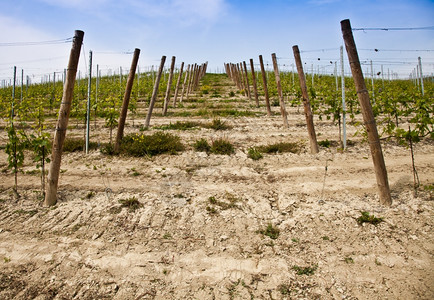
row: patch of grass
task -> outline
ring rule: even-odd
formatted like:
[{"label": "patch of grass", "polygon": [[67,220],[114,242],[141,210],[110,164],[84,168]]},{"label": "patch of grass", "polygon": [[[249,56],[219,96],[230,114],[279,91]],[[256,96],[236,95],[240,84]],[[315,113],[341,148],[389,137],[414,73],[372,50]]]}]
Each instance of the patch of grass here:
[{"label": "patch of grass", "polygon": [[295,243],[298,243],[300,241],[296,238],[291,238],[291,241]]},{"label": "patch of grass", "polygon": [[291,291],[290,285],[288,284],[280,284],[277,288],[279,292],[283,295],[289,295]]},{"label": "patch of grass", "polygon": [[10,258],[6,257],[4,257],[4,262],[6,263],[8,263],[12,260]]},{"label": "patch of grass", "polygon": [[199,127],[200,125],[200,123],[191,121],[182,122],[180,121],[176,121],[178,122],[167,124],[169,125],[162,125],[154,128],[162,130],[188,130]]},{"label": "patch of grass", "polygon": [[227,130],[232,128],[232,126],[226,124],[226,122],[221,120],[222,119],[213,119],[211,123],[207,124],[204,125],[205,128],[208,128],[216,130],[216,131],[221,130]]},{"label": "patch of grass", "polygon": [[195,151],[202,152],[207,152],[207,153],[211,151],[211,147],[206,139],[202,138],[198,140],[193,144]]},{"label": "patch of grass", "polygon": [[257,231],[260,233],[271,238],[272,239],[277,239],[280,233],[280,231],[277,227],[273,227],[273,226],[270,222],[265,229]]},{"label": "patch of grass", "polygon": [[[66,138],[64,142],[63,149],[64,152],[70,152],[83,151],[85,148],[85,140],[81,138]],[[94,142],[89,142],[89,150],[97,149],[98,147],[98,143]]]},{"label": "patch of grass", "polygon": [[296,271],[296,274],[299,275],[309,275],[307,276],[313,275],[317,268],[317,265],[312,266],[314,267],[307,266],[309,267],[300,267],[296,265],[291,268],[295,271]]},{"label": "patch of grass", "polygon": [[90,199],[95,196],[95,192],[91,191],[89,191],[86,196],[85,198],[89,200]]},{"label": "patch of grass", "polygon": [[226,193],[226,200],[228,200],[228,202],[222,201],[217,200],[215,196],[210,196],[208,199],[209,203],[212,205],[218,206],[219,207],[223,210],[225,210],[233,208],[239,208],[237,204],[236,203],[240,201],[240,199],[229,193]]},{"label": "patch of grass", "polygon": [[230,96],[228,97],[235,97],[235,93],[232,91],[230,91],[228,95]]},{"label": "patch of grass", "polygon": [[354,262],[353,258],[351,257],[345,257],[344,259],[345,263],[349,264],[353,264]]},{"label": "patch of grass", "polygon": [[208,213],[213,214],[217,214],[218,212],[216,209],[216,208],[209,206],[207,206],[206,209]]},{"label": "patch of grass", "polygon": [[226,155],[230,155],[236,152],[233,145],[227,139],[223,138],[218,138],[220,139],[213,140],[212,143],[210,150],[211,153],[215,154]]},{"label": "patch of grass", "polygon": [[319,140],[318,145],[323,147],[328,148],[331,146],[331,142],[327,139],[325,140],[320,141]]},{"label": "patch of grass", "polygon": [[163,239],[172,239],[172,235],[170,233],[166,233],[163,235]]},{"label": "patch of grass", "polygon": [[323,236],[322,239],[327,241],[331,239],[327,236]]},{"label": "patch of grass", "polygon": [[215,109],[217,110],[213,110],[212,113],[214,116],[229,117],[229,116],[234,117],[252,117],[256,116],[256,112],[252,111],[244,110],[244,111],[233,109]]},{"label": "patch of grass", "polygon": [[140,203],[136,197],[132,197],[130,198],[124,199],[120,199],[119,202],[121,204],[121,208],[122,207],[128,208],[129,211],[134,211],[142,207],[144,205]]},{"label": "patch of grass", "polygon": [[161,132],[157,132],[151,135],[133,134],[124,137],[121,144],[120,151],[121,154],[124,154],[137,157],[149,156],[153,156],[163,154],[176,154],[179,152],[184,150],[185,148],[181,141],[179,136],[176,136],[169,133]]},{"label": "patch of grass", "polygon": [[364,223],[369,223],[375,225],[376,225],[382,222],[383,220],[383,218],[381,217],[379,218],[369,214],[369,212],[363,211],[361,212],[361,216],[356,219],[359,225],[363,224]]},{"label": "patch of grass", "polygon": [[253,147],[251,148],[249,148],[248,151],[247,156],[253,160],[259,160],[259,159],[263,158],[263,156],[262,154],[257,148]]},{"label": "patch of grass", "polygon": [[299,143],[284,142],[279,142],[281,143],[277,143],[261,146],[256,148],[260,151],[260,152],[269,154],[278,153],[290,152],[291,153],[299,153],[301,149],[301,147]]},{"label": "patch of grass", "polygon": [[19,209],[20,210],[16,210],[13,212],[19,215],[29,215],[31,217],[38,213],[38,210],[36,209],[32,210],[28,210],[27,212],[27,210]]}]

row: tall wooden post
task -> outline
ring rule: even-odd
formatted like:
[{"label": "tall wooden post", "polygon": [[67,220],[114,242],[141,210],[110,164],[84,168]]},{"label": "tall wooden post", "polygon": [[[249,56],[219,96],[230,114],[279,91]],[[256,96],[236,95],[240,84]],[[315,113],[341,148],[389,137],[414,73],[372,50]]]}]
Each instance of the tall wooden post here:
[{"label": "tall wooden post", "polygon": [[256,106],[259,107],[259,101],[257,87],[256,79],[256,75],[255,73],[253,59],[250,59],[250,64],[252,75],[252,79],[254,92],[255,102],[256,102]]},{"label": "tall wooden post", "polygon": [[151,118],[154,105],[158,95],[159,85],[163,71],[164,65],[165,64],[166,56],[162,56],[156,80],[154,85],[153,92],[150,102],[147,115],[145,122],[145,127],[148,128],[150,123]]},{"label": "tall wooden post", "polygon": [[167,84],[166,92],[163,107],[162,112],[163,116],[165,116],[167,112],[168,104],[170,100],[170,93],[173,77],[174,70],[176,58],[177,57],[173,56],[172,57],[169,76]]},{"label": "tall wooden post", "polygon": [[271,116],[271,109],[270,105],[268,89],[267,84],[267,77],[266,72],[264,66],[263,59],[262,55],[259,55],[259,58],[261,71],[263,83],[264,92],[266,105],[267,111],[268,116]]},{"label": "tall wooden post", "polygon": [[180,68],[179,74],[177,80],[176,86],[175,89],[174,97],[173,106],[176,106],[177,97],[178,97],[179,88],[181,80],[183,73],[184,62],[182,62]]},{"label": "tall wooden post", "polygon": [[247,62],[243,61],[243,65],[244,71],[245,72],[246,84],[247,92],[249,100],[251,100],[251,95],[249,81],[248,76],[248,72],[247,68],[246,63]]},{"label": "tall wooden post", "polygon": [[87,105],[86,122],[86,132],[85,151],[87,155],[89,151],[89,146],[90,126],[90,117],[91,97],[91,92],[92,72],[92,51],[89,51],[89,60],[88,89]]},{"label": "tall wooden post", "polygon": [[384,205],[391,205],[392,202],[385,163],[375,120],[369,98],[369,94],[366,87],[354,39],[350,22],[347,18],[346,20],[341,21],[341,28],[350,65],[362,113],[368,136],[369,143],[374,166],[378,189],[379,189],[380,203]]},{"label": "tall wooden post", "polygon": [[287,112],[285,106],[282,90],[280,76],[278,68],[276,54],[274,53],[273,52],[272,57],[274,71],[276,79],[276,83],[279,97],[280,109],[283,120],[284,126],[285,128],[289,128],[289,125],[287,117]]},{"label": "tall wooden post", "polygon": [[49,170],[47,191],[44,202],[44,206],[51,206],[56,204],[57,200],[57,194],[58,182],[60,171],[61,158],[69,117],[75,81],[81,48],[84,36],[84,32],[76,29],[74,36],[70,55],[65,83],[57,124],[55,130],[52,148],[52,156]]},{"label": "tall wooden post", "polygon": [[183,100],[185,88],[188,80],[188,78],[191,72],[190,67],[191,69],[191,65],[189,64],[188,63],[186,73],[185,75],[183,84],[181,94],[180,102],[184,101]]},{"label": "tall wooden post", "polygon": [[315,154],[319,152],[313,120],[313,116],[311,110],[310,102],[309,100],[306,82],[305,76],[298,46],[293,46],[293,51],[297,69],[299,77],[300,85],[302,93],[304,109],[308,132],[310,142],[311,154]]},{"label": "tall wooden post", "polygon": [[137,68],[138,58],[139,60],[140,49],[136,48],[134,52],[129,74],[123,100],[122,108],[118,124],[118,129],[115,143],[114,147],[114,151],[117,152],[119,151],[120,145],[123,135],[125,124],[128,108],[132,87],[134,82],[135,74]]}]

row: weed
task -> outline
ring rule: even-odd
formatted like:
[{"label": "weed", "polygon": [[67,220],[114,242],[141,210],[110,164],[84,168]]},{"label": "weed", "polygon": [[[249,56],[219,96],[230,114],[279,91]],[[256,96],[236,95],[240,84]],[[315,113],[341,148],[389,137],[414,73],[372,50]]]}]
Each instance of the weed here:
[{"label": "weed", "polygon": [[328,148],[331,146],[331,142],[327,139],[326,140],[320,141],[319,140],[318,145],[323,147]]},{"label": "weed", "polygon": [[230,92],[229,93],[229,97],[235,97],[235,93],[232,91]]},{"label": "weed", "polygon": [[206,139],[202,138],[201,139],[196,141],[193,146],[196,151],[201,152],[210,152],[211,148],[211,147]]},{"label": "weed", "polygon": [[121,205],[121,207],[125,207],[129,209],[129,211],[134,211],[142,207],[143,205],[138,201],[136,197],[133,196],[133,197],[127,199],[123,199],[119,200],[119,202]]},{"label": "weed", "polygon": [[247,156],[253,160],[259,160],[259,159],[263,158],[263,156],[262,154],[257,148],[253,147],[251,148],[249,148],[248,151]]},{"label": "weed", "polygon": [[272,225],[270,222],[264,230],[259,230],[258,233],[260,233],[271,238],[272,239],[277,239],[280,233],[280,230]]},{"label": "weed", "polygon": [[230,203],[226,202],[217,200],[216,197],[212,196],[208,198],[209,203],[213,205],[218,206],[223,210],[225,210],[233,208],[238,208],[237,204],[235,204],[241,200],[237,198],[233,195],[228,193],[226,193],[226,197],[229,202]]},{"label": "weed", "polygon": [[[83,151],[85,148],[85,140],[80,138],[72,138],[68,139],[65,139],[63,147],[63,151],[66,152],[70,152]],[[98,147],[98,143],[94,142],[89,142],[89,148],[90,150],[99,148]]]},{"label": "weed", "polygon": [[168,125],[162,125],[154,128],[164,130],[189,130],[200,126],[200,123],[196,122],[189,121],[183,122],[178,121],[175,123],[171,123]]},{"label": "weed", "polygon": [[94,195],[95,197],[95,192],[91,191],[89,191],[86,196],[86,199],[91,199]]},{"label": "weed", "polygon": [[289,284],[280,284],[277,288],[279,292],[283,295],[289,295],[291,291],[290,286]]},{"label": "weed", "polygon": [[205,128],[208,128],[213,129],[217,131],[218,130],[227,130],[232,128],[232,126],[226,124],[225,121],[220,120],[222,119],[213,119],[211,123],[207,124],[204,125]]},{"label": "weed", "polygon": [[142,174],[135,169],[136,168],[131,168],[131,173],[132,171],[131,175],[135,177],[142,175]]},{"label": "weed", "polygon": [[163,239],[172,239],[172,235],[170,233],[166,233],[163,235]]},{"label": "weed", "polygon": [[353,258],[351,257],[345,257],[344,259],[345,263],[350,264],[350,263],[353,264],[354,262]]},{"label": "weed", "polygon": [[300,241],[296,238],[292,238],[291,241],[295,243],[298,243]]},{"label": "weed", "polygon": [[383,218],[382,217],[378,218],[373,215],[370,215],[369,212],[363,211],[361,212],[361,216],[356,219],[359,224],[360,225],[364,223],[369,223],[375,225],[376,225],[382,222],[383,220]]},{"label": "weed", "polygon": [[296,271],[296,274],[299,275],[313,275],[317,268],[317,265],[315,265],[312,267],[300,267],[296,265],[291,268],[295,271]]},{"label": "weed", "polygon": [[322,239],[327,241],[331,239],[327,236],[323,236]]},{"label": "weed", "polygon": [[10,258],[6,257],[4,257],[4,262],[6,263],[8,263],[12,260]]},{"label": "weed", "polygon": [[210,151],[215,154],[228,155],[235,153],[234,147],[228,140],[223,138],[219,138],[219,139],[213,141],[211,147]]},{"label": "weed", "polygon": [[212,214],[216,214],[218,213],[217,210],[213,207],[207,206],[206,209],[208,213]]},{"label": "weed", "polygon": [[263,146],[258,147],[258,150],[264,153],[269,153],[267,154],[276,153],[284,153],[282,152],[298,153],[300,152],[301,148],[299,143],[284,142],[280,142],[280,143],[271,144]]},{"label": "weed", "polygon": [[26,215],[26,214],[30,216],[31,217],[35,215],[36,213],[37,215],[38,210],[35,210],[37,209],[27,211],[22,209],[20,209],[13,212],[19,215]]},{"label": "weed", "polygon": [[171,154],[176,154],[181,151],[185,149],[184,145],[181,142],[179,136],[176,136],[169,133],[161,132],[157,132],[151,135],[135,134],[125,136],[121,144],[120,152],[129,155],[138,157],[147,156],[153,156],[166,153]]},{"label": "weed", "polygon": [[274,98],[271,104],[271,106],[277,107],[280,106],[280,102],[279,99],[275,98],[275,100]]}]

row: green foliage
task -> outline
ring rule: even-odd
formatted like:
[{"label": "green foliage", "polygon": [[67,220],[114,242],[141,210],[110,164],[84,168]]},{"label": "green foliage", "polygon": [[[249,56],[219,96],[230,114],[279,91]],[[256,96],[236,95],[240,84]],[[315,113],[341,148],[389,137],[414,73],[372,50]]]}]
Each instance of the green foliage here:
[{"label": "green foliage", "polygon": [[12,123],[7,129],[8,139],[5,149],[6,154],[8,154],[8,168],[11,169],[14,174],[15,178],[14,191],[17,192],[17,175],[19,168],[23,166],[24,160],[24,151],[27,145],[27,139],[23,131],[18,132]]},{"label": "green foliage", "polygon": [[263,156],[262,154],[257,148],[253,147],[254,148],[250,148],[249,147],[247,156],[253,160],[258,160],[262,158],[263,158]]},{"label": "green foliage", "polygon": [[207,152],[207,153],[211,151],[211,147],[206,139],[202,138],[198,140],[197,139],[193,146],[196,151],[201,152]]},{"label": "green foliage", "polygon": [[165,130],[187,130],[192,129],[201,125],[199,124],[201,123],[189,121],[184,122],[178,121],[172,124],[171,122],[169,125],[164,125],[156,127],[155,126],[156,129]]},{"label": "green foliage", "polygon": [[323,147],[328,148],[331,146],[331,142],[327,139],[326,140],[318,141],[318,145]]},{"label": "green foliage", "polygon": [[304,267],[300,267],[296,265],[291,268],[295,271],[296,271],[296,274],[299,275],[313,275],[317,268],[317,265],[315,265],[311,267],[310,266]]},{"label": "green foliage", "polygon": [[218,138],[220,139],[213,140],[212,143],[211,147],[210,152],[214,154],[229,155],[235,153],[235,150],[233,145],[227,139],[223,138]]},{"label": "green foliage", "polygon": [[137,134],[131,134],[124,137],[121,143],[120,149],[120,153],[132,156],[140,157],[145,156],[153,156],[163,154],[176,154],[181,151],[185,149],[184,145],[181,142],[180,137],[164,132],[157,132],[151,135]]},{"label": "green foliage", "polygon": [[[85,140],[82,138],[66,138],[64,142],[63,149],[64,152],[72,152],[83,151],[85,148]],[[98,143],[94,142],[89,142],[89,148],[90,150],[99,148],[98,147]]]},{"label": "green foliage", "polygon": [[383,220],[383,218],[382,217],[378,218],[373,215],[370,215],[369,212],[363,211],[361,212],[361,216],[356,219],[359,225],[363,224],[364,223],[369,223],[375,225],[376,225],[382,222]]},{"label": "green foliage", "polygon": [[301,149],[301,147],[299,143],[284,142],[280,142],[278,143],[261,146],[256,148],[261,152],[270,154],[273,153],[282,153],[286,152],[295,153],[299,153]]},{"label": "green foliage", "polygon": [[142,207],[143,205],[144,204],[140,203],[136,197],[132,197],[130,198],[124,199],[120,199],[119,202],[121,204],[121,208],[122,207],[128,208],[129,211],[132,212]]},{"label": "green foliage", "polygon": [[226,124],[226,122],[221,120],[222,119],[213,119],[211,123],[207,124],[204,125],[205,128],[208,128],[216,130],[216,131],[221,130],[227,130],[232,128],[232,126]]},{"label": "green foliage", "polygon": [[265,229],[257,231],[260,233],[271,238],[272,239],[277,239],[280,233],[280,231],[277,227],[273,227],[273,226],[270,222]]}]

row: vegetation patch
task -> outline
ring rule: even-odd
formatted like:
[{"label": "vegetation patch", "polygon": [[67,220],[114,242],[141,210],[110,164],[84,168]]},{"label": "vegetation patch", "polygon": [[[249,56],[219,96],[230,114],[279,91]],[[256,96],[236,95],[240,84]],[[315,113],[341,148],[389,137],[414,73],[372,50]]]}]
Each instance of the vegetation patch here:
[{"label": "vegetation patch", "polygon": [[194,149],[199,152],[210,152],[211,148],[211,147],[206,139],[202,138],[198,140],[193,144]]},{"label": "vegetation patch", "polygon": [[274,226],[270,223],[269,223],[266,228],[258,231],[258,233],[262,234],[271,238],[272,239],[277,239],[280,233],[280,230],[276,227],[272,227]]},{"label": "vegetation patch", "polygon": [[253,160],[259,160],[259,159],[263,158],[263,156],[262,154],[257,148],[253,147],[251,148],[249,148],[248,151],[247,156]]},{"label": "vegetation patch", "polygon": [[312,266],[312,267],[309,266],[305,267],[301,267],[296,265],[291,268],[295,271],[296,271],[296,274],[299,275],[309,275],[307,276],[313,275],[317,268],[317,265]]},{"label": "vegetation patch", "polygon": [[283,142],[279,142],[281,143],[276,143],[257,147],[258,151],[269,154],[280,153],[289,152],[294,154],[299,153],[301,149],[301,145],[299,143]]},{"label": "vegetation patch", "polygon": [[232,128],[232,126],[226,124],[226,122],[221,120],[222,119],[213,119],[212,122],[204,125],[205,128],[208,128],[216,130],[227,130]]},{"label": "vegetation patch", "polygon": [[227,139],[223,138],[219,138],[219,139],[213,141],[211,147],[210,152],[215,154],[228,155],[235,153],[235,150],[233,145]]},{"label": "vegetation patch", "polygon": [[[151,135],[138,134],[134,134],[128,135],[124,137],[121,143],[120,150],[120,154],[124,154],[137,157],[149,156],[150,157],[162,154],[176,154],[179,152],[184,150],[185,148],[181,141],[179,136],[173,135],[169,133],[161,132],[157,132]],[[113,151],[104,151],[108,154],[113,153]],[[111,146],[107,146],[108,150],[112,150]]]},{"label": "vegetation patch", "polygon": [[383,218],[381,217],[379,218],[369,214],[369,212],[363,211],[361,212],[361,216],[356,219],[359,225],[363,224],[364,223],[369,223],[375,225],[376,225],[382,222],[383,220]]},{"label": "vegetation patch", "polygon": [[162,130],[190,130],[199,127],[201,124],[198,122],[188,121],[184,122],[178,121],[177,122],[168,124],[169,125],[163,125],[155,127],[154,128]]},{"label": "vegetation patch", "polygon": [[120,199],[119,202],[121,205],[121,207],[129,208],[127,209],[132,212],[142,207],[143,205],[144,204],[140,203],[136,197],[132,197],[130,198],[124,199]]},{"label": "vegetation patch", "polygon": [[[72,138],[68,139],[68,138],[64,140],[63,151],[66,152],[72,152],[83,151],[85,148],[85,140],[80,138]],[[98,147],[98,143],[94,142],[89,142],[89,150],[97,149]]]}]

